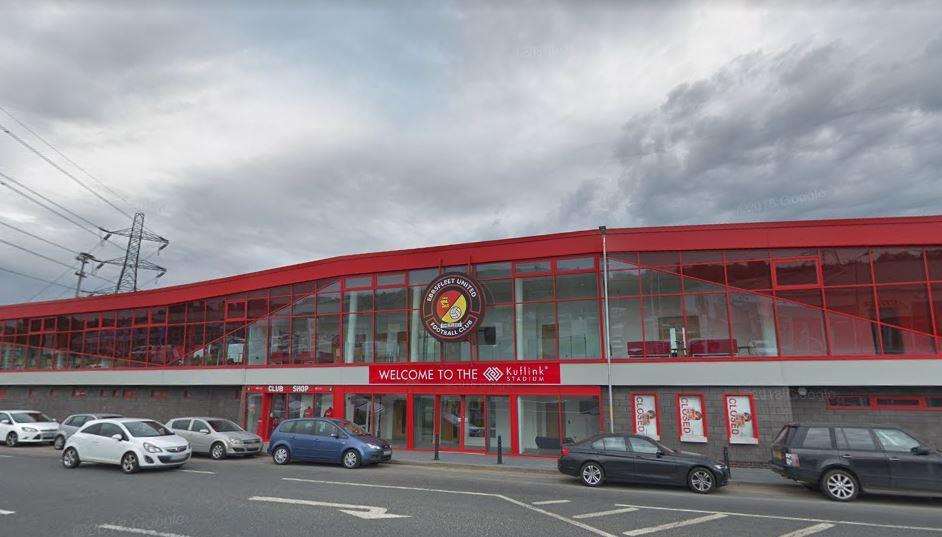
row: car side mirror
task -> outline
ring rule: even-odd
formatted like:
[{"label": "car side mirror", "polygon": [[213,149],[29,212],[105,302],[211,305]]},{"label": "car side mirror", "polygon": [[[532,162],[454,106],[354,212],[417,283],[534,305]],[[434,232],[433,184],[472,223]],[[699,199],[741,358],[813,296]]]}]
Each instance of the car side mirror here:
[{"label": "car side mirror", "polygon": [[911,453],[915,455],[924,456],[928,455],[932,452],[930,449],[924,446],[916,446],[911,449]]},{"label": "car side mirror", "polygon": [[330,437],[335,438],[339,438],[339,434],[335,432],[331,432],[333,433],[330,433]]},{"label": "car side mirror", "polygon": [[124,438],[123,435],[119,434],[115,434],[111,436],[111,438],[117,441],[123,441]]},{"label": "car side mirror", "polygon": [[202,429],[198,431],[203,434],[210,434],[210,431],[206,429]]},{"label": "car side mirror", "polygon": [[11,421],[6,419],[2,420],[0,420],[0,424],[9,425],[11,425]]}]

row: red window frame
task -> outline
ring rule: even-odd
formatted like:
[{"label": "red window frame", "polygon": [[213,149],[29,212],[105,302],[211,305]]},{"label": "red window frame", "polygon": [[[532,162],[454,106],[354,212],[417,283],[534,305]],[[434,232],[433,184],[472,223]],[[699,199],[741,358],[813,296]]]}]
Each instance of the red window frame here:
[{"label": "red window frame", "polygon": [[729,409],[729,398],[734,397],[744,397],[748,398],[750,406],[750,415],[752,416],[753,430],[753,437],[756,443],[734,443],[737,445],[758,445],[760,437],[760,431],[758,421],[758,413],[754,395],[753,393],[724,393],[723,396],[724,409],[723,407],[725,423],[727,434],[727,442],[733,445],[732,438],[732,430],[730,422]]},{"label": "red window frame", "polygon": [[629,403],[632,434],[639,434],[637,424],[637,410],[636,397],[643,396],[651,396],[654,400],[654,409],[655,413],[654,420],[657,433],[656,437],[653,438],[659,441],[661,436],[660,413],[660,408],[658,394],[655,392],[630,392],[628,395],[628,403]]},{"label": "red window frame", "polygon": [[[942,407],[934,407],[929,405],[928,399],[942,396],[933,396],[902,394],[842,394],[834,397],[863,397],[867,399],[867,404],[864,406],[849,407],[832,405],[828,399],[827,404],[827,409],[837,411],[885,411],[908,412],[938,412],[942,411]],[[878,404],[878,399],[901,399],[914,400],[918,404],[909,406],[905,405],[882,405]]]},{"label": "red window frame", "polygon": [[[783,290],[792,289],[797,289],[818,288],[822,287],[823,276],[821,266],[820,256],[800,256],[780,259],[772,259],[771,264],[772,285],[774,289],[779,289]],[[807,283],[787,285],[781,285],[778,283],[777,270],[779,265],[804,261],[812,261],[815,266],[815,273],[816,281],[811,283]]]},{"label": "red window frame", "polygon": [[[678,441],[686,443],[708,443],[709,439],[709,422],[705,394],[701,392],[680,392],[675,395],[675,410],[677,429],[677,435]],[[703,440],[684,440],[683,437],[682,419],[680,401],[683,397],[690,398],[699,398],[703,424]]]}]

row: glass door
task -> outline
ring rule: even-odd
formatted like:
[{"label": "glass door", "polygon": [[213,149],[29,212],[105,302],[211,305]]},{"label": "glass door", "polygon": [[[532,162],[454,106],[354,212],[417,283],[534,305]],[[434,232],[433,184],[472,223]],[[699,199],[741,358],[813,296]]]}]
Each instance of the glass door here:
[{"label": "glass door", "polygon": [[457,449],[461,447],[462,411],[461,396],[444,395],[440,396],[439,415],[439,420],[440,448],[447,449]]},{"label": "glass door", "polygon": [[315,417],[314,394],[292,394],[285,396],[288,398],[287,411],[287,419],[304,418]]},{"label": "glass door", "polygon": [[246,395],[246,430],[251,433],[258,434],[259,425],[262,409],[262,394],[254,393]]},{"label": "glass door", "polygon": [[285,419],[287,405],[286,404],[286,396],[278,394],[279,395],[271,395],[271,400],[268,421],[268,437],[270,437],[273,430],[277,427],[279,423]]},{"label": "glass door", "polygon": [[465,396],[465,418],[464,422],[465,426],[463,447],[465,450],[484,451],[486,447],[486,409],[484,396]]},{"label": "glass door", "polygon": [[435,421],[435,395],[415,395],[413,398],[413,444],[416,449],[429,449],[434,447]]},{"label": "glass door", "polygon": [[487,396],[487,450],[490,452],[497,452],[498,437],[501,438],[502,451],[509,454],[511,442],[509,402],[509,396]]}]

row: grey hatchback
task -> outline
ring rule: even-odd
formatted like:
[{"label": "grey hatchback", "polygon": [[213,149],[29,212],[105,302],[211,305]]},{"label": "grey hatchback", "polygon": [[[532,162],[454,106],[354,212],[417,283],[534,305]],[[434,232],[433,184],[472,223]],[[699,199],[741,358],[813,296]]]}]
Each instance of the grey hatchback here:
[{"label": "grey hatchback", "polygon": [[208,454],[212,458],[217,460],[232,456],[255,456],[262,452],[262,439],[257,435],[246,431],[232,421],[223,418],[211,417],[186,417],[172,419],[165,425],[176,434],[186,439],[189,443],[194,453]]},{"label": "grey hatchback", "polygon": [[86,423],[93,420],[104,419],[122,418],[123,416],[119,414],[107,413],[85,413],[81,414],[76,414],[68,416],[59,426],[53,445],[56,450],[62,450],[68,438],[74,434]]}]

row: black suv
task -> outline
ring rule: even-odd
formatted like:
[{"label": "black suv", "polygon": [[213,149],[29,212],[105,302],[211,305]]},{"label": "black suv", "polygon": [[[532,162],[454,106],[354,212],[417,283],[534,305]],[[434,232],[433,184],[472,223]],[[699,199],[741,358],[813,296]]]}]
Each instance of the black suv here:
[{"label": "black suv", "polygon": [[836,501],[852,501],[862,491],[870,492],[885,491],[931,493],[942,493],[942,454],[926,446],[905,431],[892,427],[881,427],[789,424],[784,427],[773,442],[771,465],[776,472],[783,476],[803,483],[811,488],[818,488],[829,498]]}]

